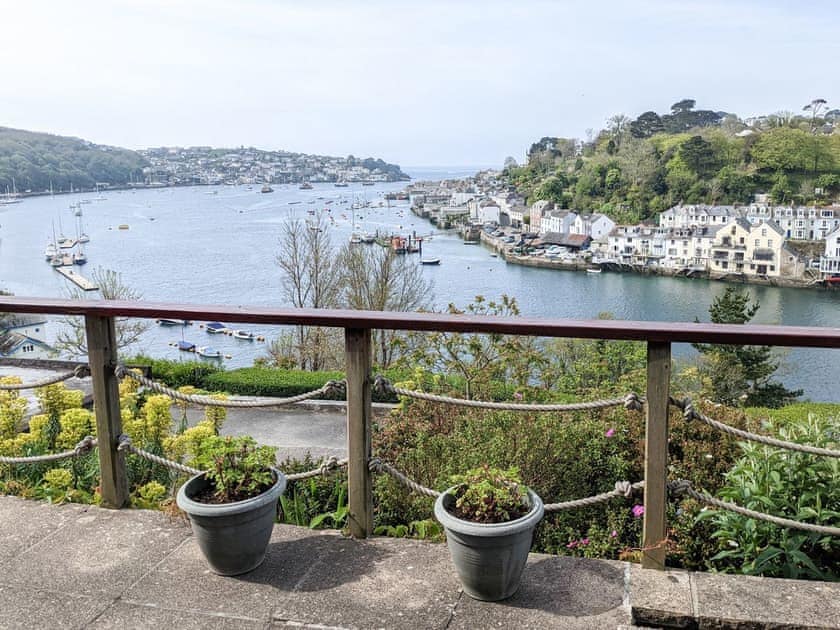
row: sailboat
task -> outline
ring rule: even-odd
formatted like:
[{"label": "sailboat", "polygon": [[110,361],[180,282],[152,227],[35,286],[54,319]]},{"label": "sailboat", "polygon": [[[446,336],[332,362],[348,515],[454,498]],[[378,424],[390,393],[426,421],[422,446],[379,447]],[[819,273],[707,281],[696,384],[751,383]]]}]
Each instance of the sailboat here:
[{"label": "sailboat", "polygon": [[86,243],[90,241],[89,236],[85,233],[83,225],[83,220],[82,215],[80,207],[76,216],[78,217],[77,232],[77,239],[79,243]]},{"label": "sailboat", "polygon": [[17,192],[14,178],[12,178],[12,192],[9,191],[9,187],[6,185],[6,193],[4,197],[0,201],[0,206],[16,204],[22,201],[19,196]]}]

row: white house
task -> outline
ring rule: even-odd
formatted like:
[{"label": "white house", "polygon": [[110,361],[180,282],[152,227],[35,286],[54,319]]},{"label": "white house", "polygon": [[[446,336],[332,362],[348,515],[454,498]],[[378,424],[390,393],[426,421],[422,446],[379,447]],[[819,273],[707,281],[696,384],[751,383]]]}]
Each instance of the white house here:
[{"label": "white house", "polygon": [[824,254],[820,259],[820,271],[823,276],[828,276],[840,274],[840,226],[826,235]]},{"label": "white house", "polygon": [[594,240],[601,240],[607,237],[617,225],[614,222],[603,214],[596,213],[591,215],[580,214],[576,215],[570,227],[569,233],[589,236]]},{"label": "white house", "polygon": [[47,320],[40,316],[22,315],[17,315],[8,320],[3,330],[4,334],[0,335],[0,357],[10,358],[47,359],[55,354],[54,349],[46,343],[46,326]]},{"label": "white house", "polygon": [[777,277],[781,276],[783,260],[782,253],[785,239],[782,231],[773,221],[767,221],[753,227],[749,234],[746,244],[744,272],[748,274],[752,274],[770,277]]},{"label": "white house", "polygon": [[569,234],[573,223],[578,215],[568,210],[552,210],[543,215],[539,227],[540,234],[553,233]]}]

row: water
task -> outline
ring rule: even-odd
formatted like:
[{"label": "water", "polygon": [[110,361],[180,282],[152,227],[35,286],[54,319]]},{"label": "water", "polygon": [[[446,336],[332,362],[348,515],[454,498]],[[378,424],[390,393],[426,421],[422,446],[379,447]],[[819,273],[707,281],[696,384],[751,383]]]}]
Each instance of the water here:
[{"label": "water", "polygon": [[[290,216],[309,218],[309,210],[335,218],[331,234],[337,247],[346,243],[352,230],[350,206],[354,198],[378,203],[385,192],[402,189],[401,182],[364,187],[335,188],[332,184],[316,184],[313,190],[303,191],[294,186],[276,186],[273,194],[261,194],[258,187],[202,187],[104,193],[107,199],[82,205],[84,225],[92,240],[85,246],[89,262],[81,271],[88,277],[97,265],[120,272],[124,281],[150,301],[283,307],[280,272],[275,260],[279,250],[280,225]],[[434,303],[441,309],[451,302],[463,307],[477,295],[496,298],[503,293],[516,297],[524,316],[589,319],[607,311],[619,320],[708,321],[708,304],[725,289],[725,283],[613,273],[589,274],[508,265],[479,246],[466,246],[453,234],[437,234],[424,244],[424,256],[441,257],[442,265],[421,267],[435,283]],[[67,235],[74,233],[75,218],[68,204],[94,195],[32,198],[0,210],[0,286],[20,296],[46,297],[67,296],[67,282],[44,261],[44,247],[59,223]],[[750,291],[761,303],[756,323],[840,327],[839,293],[750,286]],[[834,350],[797,349],[783,352],[781,378],[788,387],[802,388],[812,400],[840,401],[840,354]],[[196,325],[182,329],[153,326],[134,350],[173,359],[185,356],[171,345],[183,338],[199,345],[212,345],[232,357],[224,363],[232,368],[249,364],[265,351],[265,344],[205,333]],[[428,234],[434,227],[411,214],[404,201],[356,211],[357,226],[360,230]],[[271,338],[277,331],[252,325],[251,331]],[[675,355],[685,358],[692,354],[688,347],[675,346]],[[117,229],[120,224],[128,224],[129,230]],[[59,327],[50,325],[51,335]]]}]

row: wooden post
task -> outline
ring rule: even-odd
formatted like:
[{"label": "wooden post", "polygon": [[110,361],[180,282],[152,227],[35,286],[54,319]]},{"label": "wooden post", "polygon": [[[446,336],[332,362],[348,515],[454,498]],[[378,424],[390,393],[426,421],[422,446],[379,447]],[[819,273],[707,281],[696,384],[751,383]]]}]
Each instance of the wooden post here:
[{"label": "wooden post", "polygon": [[103,507],[119,509],[129,504],[128,485],[123,452],[117,451],[117,440],[122,431],[119,400],[118,379],[114,373],[114,369],[117,363],[117,354],[115,324],[113,318],[88,315],[85,319],[88,350],[88,359],[92,378],[100,467],[100,485]]},{"label": "wooden post", "polygon": [[351,536],[358,538],[366,538],[372,534],[373,523],[372,480],[368,467],[371,451],[371,334],[369,329],[347,328],[345,332],[345,345],[347,392],[348,478],[349,531]]},{"label": "wooden post", "polygon": [[666,494],[668,451],[668,420],[669,388],[671,365],[671,353],[670,342],[647,342],[647,381],[645,475],[643,541],[642,567],[647,568],[664,569],[666,553],[664,542],[666,535],[666,513],[667,498]]}]

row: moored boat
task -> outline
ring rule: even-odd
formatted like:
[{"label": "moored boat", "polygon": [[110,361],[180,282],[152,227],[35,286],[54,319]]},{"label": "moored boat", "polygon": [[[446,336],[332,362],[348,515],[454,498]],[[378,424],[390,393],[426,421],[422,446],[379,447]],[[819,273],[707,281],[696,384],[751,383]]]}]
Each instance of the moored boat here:
[{"label": "moored boat", "polygon": [[206,324],[205,329],[207,333],[214,334],[224,333],[227,332],[226,326],[220,322],[210,322]]},{"label": "moored boat", "polygon": [[599,268],[587,268],[586,271],[588,273],[594,274],[598,274],[602,272],[603,271]]},{"label": "moored boat", "polygon": [[440,262],[440,258],[421,258],[421,264],[426,265],[439,265],[441,261]]},{"label": "moored boat", "polygon": [[232,334],[234,338],[245,340],[254,341],[255,336],[252,332],[243,330],[234,330]]},{"label": "moored boat", "polygon": [[273,188],[268,184],[264,184],[266,185],[263,185],[260,192],[263,193],[270,193],[274,192]]},{"label": "moored boat", "polygon": [[156,319],[156,323],[163,326],[184,326],[188,324],[187,320],[181,319],[164,318]]},{"label": "moored boat", "polygon": [[207,358],[216,358],[220,359],[222,356],[220,351],[210,346],[198,346],[195,351],[197,355]]},{"label": "moored boat", "polygon": [[177,342],[177,346],[178,350],[188,352],[195,352],[195,348],[196,348],[195,344],[187,341],[182,340]]}]

